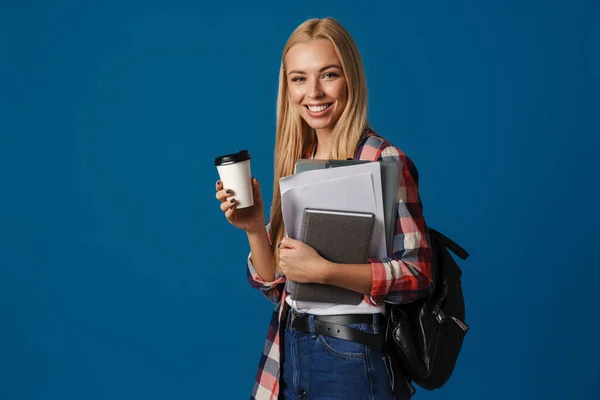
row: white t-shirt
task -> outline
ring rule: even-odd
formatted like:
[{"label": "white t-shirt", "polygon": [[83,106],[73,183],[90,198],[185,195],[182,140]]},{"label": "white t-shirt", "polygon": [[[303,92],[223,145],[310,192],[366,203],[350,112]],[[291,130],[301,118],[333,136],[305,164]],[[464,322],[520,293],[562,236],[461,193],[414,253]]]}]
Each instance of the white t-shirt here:
[{"label": "white t-shirt", "polygon": [[336,304],[301,301],[292,300],[290,295],[286,296],[286,301],[295,311],[304,312],[316,315],[329,315],[352,314],[373,314],[378,313],[385,314],[385,308],[383,304],[376,306],[371,305],[363,300],[362,302],[357,305]]}]

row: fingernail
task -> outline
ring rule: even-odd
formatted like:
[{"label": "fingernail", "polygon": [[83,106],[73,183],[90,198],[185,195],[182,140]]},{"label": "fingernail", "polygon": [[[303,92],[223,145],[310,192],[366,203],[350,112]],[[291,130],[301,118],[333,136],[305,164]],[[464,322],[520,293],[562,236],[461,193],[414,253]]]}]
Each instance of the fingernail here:
[{"label": "fingernail", "polygon": [[229,207],[229,210],[232,210],[233,208],[233,206]]},{"label": "fingernail", "polygon": [[282,242],[278,243],[277,248],[280,248],[281,244],[281,243]]},{"label": "fingernail", "polygon": [[226,192],[227,194],[231,194],[231,190],[227,190]]},{"label": "fingernail", "polygon": [[234,203],[235,201],[235,199],[231,199],[231,201],[229,202]]},{"label": "fingernail", "polygon": [[221,183],[221,182],[219,179],[217,182],[217,185],[220,185]]}]

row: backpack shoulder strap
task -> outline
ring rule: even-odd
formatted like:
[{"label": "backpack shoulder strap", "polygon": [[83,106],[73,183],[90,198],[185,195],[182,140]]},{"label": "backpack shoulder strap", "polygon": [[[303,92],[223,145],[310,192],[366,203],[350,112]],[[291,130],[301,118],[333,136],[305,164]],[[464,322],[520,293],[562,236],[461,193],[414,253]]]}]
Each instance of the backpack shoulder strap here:
[{"label": "backpack shoulder strap", "polygon": [[446,247],[462,259],[465,260],[469,257],[469,253],[463,248],[443,234],[433,228],[429,228],[430,234],[437,235],[440,240],[444,245]]}]

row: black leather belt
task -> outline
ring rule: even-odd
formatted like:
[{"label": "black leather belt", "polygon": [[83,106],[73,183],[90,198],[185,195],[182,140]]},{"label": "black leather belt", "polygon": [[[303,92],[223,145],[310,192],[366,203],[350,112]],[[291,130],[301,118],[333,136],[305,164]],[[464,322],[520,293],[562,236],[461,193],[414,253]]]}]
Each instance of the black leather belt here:
[{"label": "black leather belt", "polygon": [[[322,316],[318,315],[314,315],[314,323],[315,333],[337,338],[362,344],[369,347],[377,349],[383,349],[384,339],[382,334],[367,333],[357,329],[345,326],[345,325],[350,324],[366,323],[373,324],[373,314],[347,314],[345,315],[328,315]],[[310,334],[309,315],[292,311],[290,328]]]}]

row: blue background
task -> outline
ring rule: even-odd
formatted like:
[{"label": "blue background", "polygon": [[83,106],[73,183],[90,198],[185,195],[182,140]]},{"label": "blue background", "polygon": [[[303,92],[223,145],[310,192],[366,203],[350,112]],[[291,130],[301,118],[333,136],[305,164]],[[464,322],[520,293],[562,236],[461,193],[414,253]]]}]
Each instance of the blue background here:
[{"label": "blue background", "polygon": [[370,118],[376,130],[406,152],[418,166],[427,222],[461,243],[473,255],[463,265],[468,324],[472,325],[452,380],[438,392],[419,391],[417,399],[599,399],[600,395],[597,286],[600,279],[595,247],[600,239],[596,157],[599,147],[600,5],[597,1],[504,1],[491,4],[475,1],[385,2],[276,2],[260,4],[152,0],[148,1],[26,1],[2,2],[0,14],[0,400],[191,399],[245,399],[250,393],[272,306],[246,283],[245,261],[249,248],[244,234],[227,224],[214,197],[214,156],[246,148],[252,153],[252,172],[263,184],[263,197],[271,199],[277,78],[281,51],[292,29],[309,17],[335,16],[352,32],[364,59],[370,93]]}]

